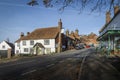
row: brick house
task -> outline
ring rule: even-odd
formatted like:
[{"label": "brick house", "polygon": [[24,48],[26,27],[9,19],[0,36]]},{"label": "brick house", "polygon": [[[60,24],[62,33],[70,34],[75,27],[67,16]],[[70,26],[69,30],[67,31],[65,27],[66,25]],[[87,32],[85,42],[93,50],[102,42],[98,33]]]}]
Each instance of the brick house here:
[{"label": "brick house", "polygon": [[67,41],[66,44],[67,42],[67,49],[74,49],[77,43],[78,45],[81,41],[80,42],[80,37],[78,32],[79,32],[77,28],[74,33],[72,30],[70,34],[68,29],[67,31],[66,29],[66,35],[67,39],[66,37]]}]

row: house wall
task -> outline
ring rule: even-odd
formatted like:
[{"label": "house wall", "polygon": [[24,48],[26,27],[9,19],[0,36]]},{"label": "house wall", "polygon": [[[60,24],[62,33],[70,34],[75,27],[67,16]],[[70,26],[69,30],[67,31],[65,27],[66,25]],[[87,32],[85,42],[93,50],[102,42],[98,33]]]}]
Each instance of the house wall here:
[{"label": "house wall", "polygon": [[[12,48],[4,41],[0,43],[0,50],[7,50]],[[4,49],[3,47],[4,45]]]},{"label": "house wall", "polygon": [[[49,45],[44,45],[44,39],[39,39],[41,40],[34,40],[34,45],[30,45],[30,40],[25,40],[26,41],[26,45],[23,45],[23,42],[24,40],[20,41],[19,45],[20,43],[19,47],[18,45],[17,47],[18,43],[15,43],[15,54],[30,54],[30,48],[34,48],[33,47],[36,43],[40,43],[45,47],[45,54],[47,54],[47,51],[46,51],[49,47],[50,51],[50,53],[55,52],[55,39],[49,39],[50,43]],[[24,48],[28,48],[28,52],[24,52]],[[35,53],[36,52],[32,53],[35,54]],[[19,51],[18,53],[16,52]]]}]

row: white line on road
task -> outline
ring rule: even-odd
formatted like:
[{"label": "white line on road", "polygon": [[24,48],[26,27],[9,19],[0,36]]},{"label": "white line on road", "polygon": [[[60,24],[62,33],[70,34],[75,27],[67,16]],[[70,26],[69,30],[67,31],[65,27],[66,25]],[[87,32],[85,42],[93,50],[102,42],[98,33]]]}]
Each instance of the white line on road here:
[{"label": "white line on road", "polygon": [[51,64],[46,66],[47,68],[55,65],[56,64]]},{"label": "white line on road", "polygon": [[59,63],[63,63],[64,61],[65,60],[61,60],[60,62],[59,60]]},{"label": "white line on road", "polygon": [[17,65],[22,64],[31,63],[29,62],[34,62],[36,60],[30,60],[32,61],[27,61],[16,63],[13,64],[0,66],[0,68],[8,67]]},{"label": "white line on road", "polygon": [[20,74],[23,76],[34,72],[38,70],[35,69],[33,70],[31,70],[27,72]]},{"label": "white line on road", "polygon": [[87,56],[87,54],[86,54],[82,61],[80,68],[80,70],[78,76],[78,80],[82,79],[81,78],[82,73],[83,65]]}]

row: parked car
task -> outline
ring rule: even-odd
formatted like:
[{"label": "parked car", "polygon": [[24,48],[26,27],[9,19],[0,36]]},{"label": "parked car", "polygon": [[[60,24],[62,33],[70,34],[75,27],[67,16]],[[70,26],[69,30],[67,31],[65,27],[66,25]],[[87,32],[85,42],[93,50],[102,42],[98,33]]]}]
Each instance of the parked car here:
[{"label": "parked car", "polygon": [[90,46],[88,45],[86,45],[86,48],[90,48]]},{"label": "parked car", "polygon": [[81,44],[76,44],[75,49],[78,49],[76,50],[81,49],[85,48],[83,43],[79,43]]}]

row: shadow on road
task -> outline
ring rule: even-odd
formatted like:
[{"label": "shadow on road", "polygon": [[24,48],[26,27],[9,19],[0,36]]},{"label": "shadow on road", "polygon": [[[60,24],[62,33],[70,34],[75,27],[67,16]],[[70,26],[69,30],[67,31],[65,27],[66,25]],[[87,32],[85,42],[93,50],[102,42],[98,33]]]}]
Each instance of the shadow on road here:
[{"label": "shadow on road", "polygon": [[86,62],[85,60],[84,66],[81,77],[81,80],[119,80],[120,78],[120,72],[117,70],[120,70],[120,63],[119,65],[120,61],[120,57],[118,57],[106,59],[106,57],[99,57],[95,56],[93,57],[92,55],[91,57],[87,57]]},{"label": "shadow on road", "polygon": [[120,73],[120,57],[119,56],[115,56],[115,57],[108,58],[108,60]]}]

